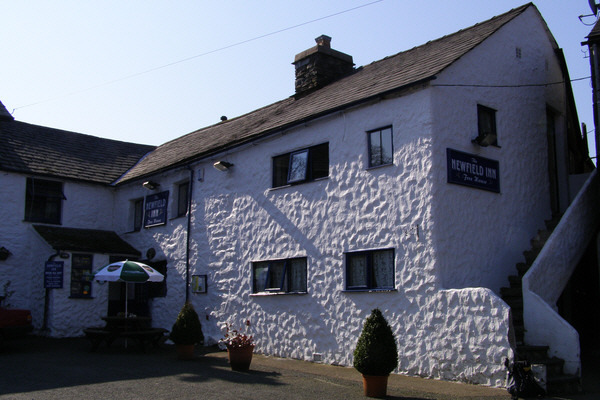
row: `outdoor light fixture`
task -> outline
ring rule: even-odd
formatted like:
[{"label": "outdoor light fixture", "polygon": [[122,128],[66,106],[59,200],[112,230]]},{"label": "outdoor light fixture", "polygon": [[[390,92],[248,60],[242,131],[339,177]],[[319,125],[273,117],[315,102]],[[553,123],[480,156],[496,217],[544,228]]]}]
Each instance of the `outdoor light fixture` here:
[{"label": "outdoor light fixture", "polygon": [[229,168],[233,167],[233,164],[225,161],[218,161],[213,164],[213,165],[217,170],[225,172],[229,170]]},{"label": "outdoor light fixture", "polygon": [[161,186],[157,183],[152,181],[146,181],[143,183],[143,187],[150,190],[154,190],[155,189],[159,186]]}]

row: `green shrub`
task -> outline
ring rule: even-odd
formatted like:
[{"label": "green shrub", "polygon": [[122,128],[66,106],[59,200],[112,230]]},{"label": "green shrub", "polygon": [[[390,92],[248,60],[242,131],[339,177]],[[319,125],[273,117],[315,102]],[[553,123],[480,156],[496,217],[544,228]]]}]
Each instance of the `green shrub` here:
[{"label": "green shrub", "polygon": [[200,344],[204,344],[204,337],[200,321],[198,315],[191,304],[192,303],[186,303],[181,309],[175,322],[171,330],[169,337],[175,344],[189,345]]},{"label": "green shrub", "polygon": [[376,308],[372,310],[371,314],[365,321],[354,352],[354,367],[361,373],[365,375],[383,376],[388,375],[398,366],[398,352],[396,342],[391,328],[383,316],[380,310]]}]

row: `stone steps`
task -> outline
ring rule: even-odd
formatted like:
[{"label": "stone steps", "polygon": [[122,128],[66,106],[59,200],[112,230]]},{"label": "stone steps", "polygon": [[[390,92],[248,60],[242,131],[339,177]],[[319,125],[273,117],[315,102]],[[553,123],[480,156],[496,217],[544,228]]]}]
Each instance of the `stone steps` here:
[{"label": "stone steps", "polygon": [[571,393],[581,392],[581,379],[577,376],[563,374],[564,360],[554,357],[548,358],[548,346],[531,346],[524,343],[525,330],[524,326],[523,311],[522,278],[531,266],[560,220],[556,218],[546,222],[547,229],[539,231],[535,238],[531,240],[531,248],[523,253],[525,261],[516,264],[517,275],[508,276],[509,286],[500,289],[500,296],[511,308],[515,338],[517,343],[516,356],[517,360],[526,360],[531,364],[544,364],[546,374],[545,380],[548,394]]}]

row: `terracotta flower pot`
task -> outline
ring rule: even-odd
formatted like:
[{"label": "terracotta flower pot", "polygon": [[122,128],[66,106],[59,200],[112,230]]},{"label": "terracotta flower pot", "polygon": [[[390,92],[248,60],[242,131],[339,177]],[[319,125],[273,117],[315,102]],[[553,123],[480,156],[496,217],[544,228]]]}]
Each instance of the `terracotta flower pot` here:
[{"label": "terracotta flower pot", "polygon": [[228,351],[229,362],[232,370],[237,371],[248,371],[250,366],[253,354],[254,344],[249,346],[241,347],[228,347],[227,351]]},{"label": "terracotta flower pot", "polygon": [[178,358],[184,360],[194,359],[194,355],[195,345],[190,345],[176,344],[176,349]]},{"label": "terracotta flower pot", "polygon": [[381,398],[385,398],[387,393],[387,389],[388,375],[382,376],[363,375],[363,384],[364,392],[365,396],[370,397]]}]

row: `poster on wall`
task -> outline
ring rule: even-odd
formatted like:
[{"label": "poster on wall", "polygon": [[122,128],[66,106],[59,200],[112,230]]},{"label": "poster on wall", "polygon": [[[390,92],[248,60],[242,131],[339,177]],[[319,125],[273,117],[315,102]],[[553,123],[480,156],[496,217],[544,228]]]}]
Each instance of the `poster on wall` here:
[{"label": "poster on wall", "polygon": [[44,289],[59,289],[63,288],[63,281],[64,261],[48,261],[45,263],[44,278]]},{"label": "poster on wall", "polygon": [[448,183],[452,183],[490,191],[500,193],[500,182],[499,163],[498,161],[467,153],[447,148],[447,175]]},{"label": "poster on wall", "polygon": [[169,191],[166,191],[146,196],[145,201],[144,224],[145,228],[166,224],[167,220],[167,208]]}]

